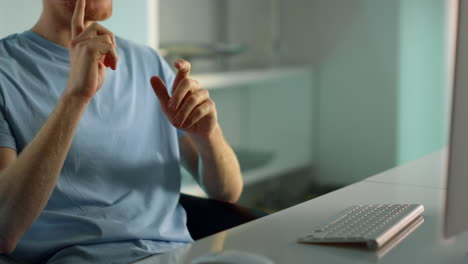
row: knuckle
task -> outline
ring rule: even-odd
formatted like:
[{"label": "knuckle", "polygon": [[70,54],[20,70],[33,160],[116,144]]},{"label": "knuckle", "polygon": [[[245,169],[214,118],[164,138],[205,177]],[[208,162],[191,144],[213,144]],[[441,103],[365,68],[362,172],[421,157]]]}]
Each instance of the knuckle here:
[{"label": "knuckle", "polygon": [[84,40],[83,42],[76,42],[74,43],[74,47],[78,48],[79,49],[85,49],[87,48],[87,44]]},{"label": "knuckle", "polygon": [[180,83],[182,84],[180,85],[186,86],[190,86],[191,82],[191,80],[187,78],[183,78],[185,79],[182,79]]},{"label": "knuckle", "polygon": [[78,48],[82,48],[86,45],[85,44],[84,42],[76,42],[75,41],[74,46]]},{"label": "knuckle", "polygon": [[72,42],[72,47],[78,49],[82,49],[83,47],[83,43],[81,42],[75,43],[77,42],[73,43]]},{"label": "knuckle", "polygon": [[112,41],[111,36],[107,35],[104,35],[104,36],[106,43],[112,43]]},{"label": "knuckle", "polygon": [[107,51],[112,53],[113,51],[113,45],[110,43],[105,43],[105,46]]},{"label": "knuckle", "polygon": [[200,92],[203,96],[209,97],[209,91],[205,89],[201,89]]},{"label": "knuckle", "polygon": [[194,115],[199,117],[199,116],[203,115],[203,110],[199,107],[194,110]]},{"label": "knuckle", "polygon": [[174,103],[178,103],[181,102],[181,98],[180,98],[179,94],[176,94],[172,96],[172,101],[174,101]]},{"label": "knuckle", "polygon": [[95,50],[96,49],[96,45],[91,41],[83,41],[85,42],[81,42],[81,48],[87,51],[91,51],[91,52]]},{"label": "knuckle", "polygon": [[197,100],[197,96],[194,94],[190,96],[187,98],[187,103],[190,105],[196,104]]}]

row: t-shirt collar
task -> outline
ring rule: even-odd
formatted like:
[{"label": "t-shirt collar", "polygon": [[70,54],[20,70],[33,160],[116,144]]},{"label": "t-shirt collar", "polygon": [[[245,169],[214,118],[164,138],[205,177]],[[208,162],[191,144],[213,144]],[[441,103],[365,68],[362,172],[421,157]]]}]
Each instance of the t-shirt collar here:
[{"label": "t-shirt collar", "polygon": [[69,59],[69,49],[59,45],[49,40],[30,30],[26,30],[28,31],[24,31],[21,35],[22,36],[51,52],[52,52],[57,55],[68,61]]}]

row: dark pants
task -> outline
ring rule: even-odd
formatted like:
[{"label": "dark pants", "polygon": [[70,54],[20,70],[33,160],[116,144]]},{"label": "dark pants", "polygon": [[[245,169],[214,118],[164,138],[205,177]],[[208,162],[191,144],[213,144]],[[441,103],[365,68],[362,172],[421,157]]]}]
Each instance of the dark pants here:
[{"label": "dark pants", "polygon": [[260,211],[243,207],[233,204],[210,199],[201,198],[185,194],[181,194],[179,202],[185,208],[187,215],[187,227],[193,239],[197,240],[224,230],[240,225],[267,215],[265,212]]}]

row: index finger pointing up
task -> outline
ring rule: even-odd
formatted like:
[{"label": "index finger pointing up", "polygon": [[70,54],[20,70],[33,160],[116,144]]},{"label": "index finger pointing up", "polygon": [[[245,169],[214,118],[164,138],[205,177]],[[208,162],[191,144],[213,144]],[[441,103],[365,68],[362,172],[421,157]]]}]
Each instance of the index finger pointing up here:
[{"label": "index finger pointing up", "polygon": [[76,3],[71,23],[72,38],[73,38],[77,37],[80,33],[84,31],[84,20],[85,14],[86,0],[77,0]]},{"label": "index finger pointing up", "polygon": [[191,69],[191,65],[189,62],[182,59],[178,59],[174,64],[174,65],[178,70],[177,74],[174,81],[172,89],[173,92],[173,94],[176,89],[181,81],[184,79],[190,78],[189,77]]}]

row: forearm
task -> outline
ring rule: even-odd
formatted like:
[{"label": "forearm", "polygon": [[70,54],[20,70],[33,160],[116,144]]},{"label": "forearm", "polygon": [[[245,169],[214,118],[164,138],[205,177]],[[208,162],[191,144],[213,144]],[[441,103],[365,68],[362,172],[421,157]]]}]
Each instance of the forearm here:
[{"label": "forearm", "polygon": [[24,149],[13,163],[0,174],[0,237],[9,242],[3,242],[10,245],[16,245],[20,238],[29,228],[41,213],[48,201],[56,183],[80,119],[86,108],[87,102],[80,98],[69,96],[63,96],[54,111],[30,143]]},{"label": "forearm", "polygon": [[[240,197],[243,186],[239,163],[235,154],[224,138],[223,134],[218,122],[216,107],[207,90],[201,88],[199,82],[188,78],[190,73],[191,66],[189,62],[182,60],[178,60],[174,64],[178,71],[173,83],[173,92],[170,96],[164,83],[158,76],[151,77],[151,83],[163,111],[172,125],[188,133],[189,137],[184,137],[179,141],[183,165],[194,175],[198,175],[198,181],[210,197],[227,202],[236,202]],[[202,172],[199,174],[198,161],[200,157],[202,161]]]},{"label": "forearm", "polygon": [[200,180],[205,189],[210,197],[220,200],[231,202],[236,202],[239,198],[242,192],[243,184],[239,163],[235,154],[225,139],[222,132],[221,128],[218,126],[209,137],[191,136],[202,161],[202,167]]}]

